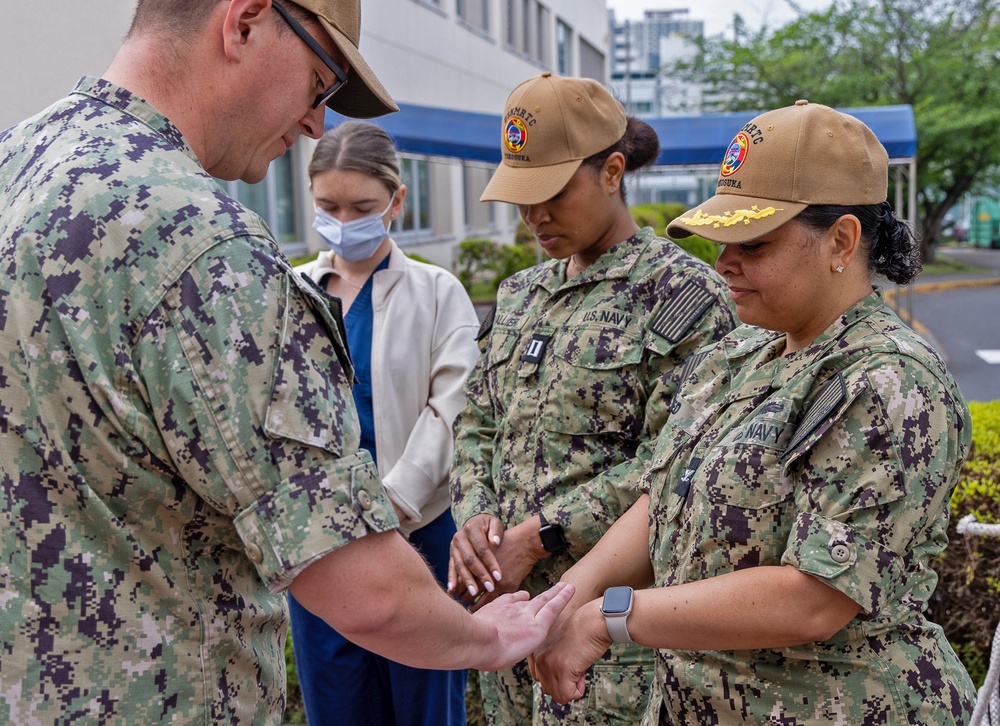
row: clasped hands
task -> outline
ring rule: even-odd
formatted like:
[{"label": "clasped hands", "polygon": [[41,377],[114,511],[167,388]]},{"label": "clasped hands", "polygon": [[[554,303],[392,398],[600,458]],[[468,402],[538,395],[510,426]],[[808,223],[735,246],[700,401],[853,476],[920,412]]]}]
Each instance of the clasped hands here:
[{"label": "clasped hands", "polygon": [[[540,523],[537,515],[507,530],[498,518],[488,514],[481,514],[470,518],[456,534],[451,544],[448,580],[448,593],[468,604],[470,611],[475,611],[504,593],[516,591],[537,562],[548,555],[542,547],[538,533]],[[585,674],[589,667],[606,652],[612,642],[605,625],[599,600],[588,601],[580,595],[574,595],[552,626],[547,637],[528,659],[529,669],[533,678],[539,682],[544,692],[561,704],[584,696]]]}]

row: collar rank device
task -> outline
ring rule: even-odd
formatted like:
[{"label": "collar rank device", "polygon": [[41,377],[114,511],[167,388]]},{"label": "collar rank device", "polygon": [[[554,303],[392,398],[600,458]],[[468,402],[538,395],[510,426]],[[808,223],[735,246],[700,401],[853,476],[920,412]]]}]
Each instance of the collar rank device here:
[{"label": "collar rank device", "polygon": [[615,643],[634,643],[626,627],[627,619],[632,610],[633,602],[633,588],[625,586],[609,587],[605,592],[601,610],[605,618],[606,626],[609,634]]},{"label": "collar rank device", "polygon": [[552,554],[558,554],[567,548],[568,544],[565,538],[562,528],[557,524],[552,524],[548,522],[543,514],[539,511],[540,525],[539,534],[543,549]]}]

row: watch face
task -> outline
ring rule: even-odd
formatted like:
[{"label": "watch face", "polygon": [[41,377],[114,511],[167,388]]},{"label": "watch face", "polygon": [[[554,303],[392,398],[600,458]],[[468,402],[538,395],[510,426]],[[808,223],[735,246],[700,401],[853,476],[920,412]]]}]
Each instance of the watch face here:
[{"label": "watch face", "polygon": [[540,528],[539,533],[542,543],[543,548],[550,553],[557,553],[565,549],[567,543],[561,529],[554,525],[549,524]]},{"label": "watch face", "polygon": [[601,611],[606,614],[619,614],[628,612],[632,598],[632,589],[628,587],[616,587],[606,590]]}]

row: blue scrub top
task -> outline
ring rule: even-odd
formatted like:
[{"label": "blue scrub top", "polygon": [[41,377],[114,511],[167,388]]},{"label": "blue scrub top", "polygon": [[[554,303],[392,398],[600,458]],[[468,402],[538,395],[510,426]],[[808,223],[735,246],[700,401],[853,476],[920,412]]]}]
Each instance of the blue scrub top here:
[{"label": "blue scrub top", "polygon": [[388,255],[367,280],[358,294],[344,318],[350,354],[357,381],[352,390],[354,400],[360,421],[361,435],[360,446],[369,452],[377,465],[375,437],[371,366],[373,319],[372,290],[374,274],[381,270],[387,269],[389,260]]}]

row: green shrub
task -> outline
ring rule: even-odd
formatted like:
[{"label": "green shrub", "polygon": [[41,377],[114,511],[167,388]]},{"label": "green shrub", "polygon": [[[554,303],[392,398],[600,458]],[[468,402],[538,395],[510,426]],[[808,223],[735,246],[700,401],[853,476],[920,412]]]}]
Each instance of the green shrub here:
[{"label": "green shrub", "polygon": [[430,260],[417,253],[413,252],[403,252],[407,257],[416,261],[423,263],[435,265],[437,264]]},{"label": "green shrub", "polygon": [[716,243],[695,235],[677,240],[673,240],[676,244],[693,256],[704,261],[710,265],[714,264],[720,253],[720,245]]},{"label": "green shrub", "polygon": [[306,720],[300,685],[298,680],[294,657],[290,627],[287,635],[285,647],[285,656],[287,685],[286,708],[283,723],[290,724],[305,724]]},{"label": "green shrub", "polygon": [[668,223],[685,212],[687,208],[682,204],[671,202],[663,203],[650,203],[634,205],[629,208],[632,217],[640,227],[650,226],[658,236],[665,236],[666,227]]},{"label": "green shrub", "polygon": [[471,290],[473,285],[486,279],[492,280],[498,263],[499,255],[499,245],[488,239],[473,238],[462,241],[459,245],[459,251],[457,257],[457,276],[467,290]]},{"label": "green shrub", "polygon": [[[678,203],[669,202],[667,203],[650,203],[635,205],[629,209],[633,219],[641,227],[650,226],[659,237],[666,237],[666,225],[686,211],[686,207]],[[720,248],[718,244],[698,236],[691,236],[680,240],[675,240],[676,244],[693,256],[713,266],[719,254]]]},{"label": "green shrub", "polygon": [[297,257],[289,258],[289,262],[293,268],[294,267],[310,262],[316,259],[318,255],[318,252],[314,252],[309,254]]},{"label": "green shrub", "polygon": [[993,635],[998,625],[998,607],[1000,603],[1000,538],[958,534],[956,528],[958,521],[969,513],[974,514],[979,522],[1000,523],[1000,402],[970,402],[969,407],[972,414],[972,448],[950,502],[949,545],[933,566],[940,579],[930,603],[929,616],[941,626],[978,687],[982,684],[987,670]]}]

